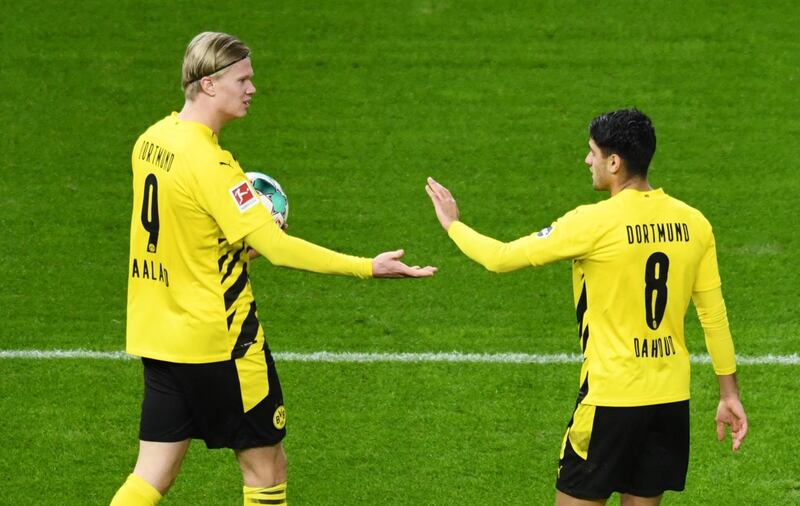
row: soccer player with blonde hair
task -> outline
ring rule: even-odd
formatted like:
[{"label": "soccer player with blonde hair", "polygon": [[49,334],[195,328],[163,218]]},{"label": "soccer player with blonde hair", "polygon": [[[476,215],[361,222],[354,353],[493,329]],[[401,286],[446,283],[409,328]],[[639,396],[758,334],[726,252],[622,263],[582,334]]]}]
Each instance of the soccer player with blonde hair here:
[{"label": "soccer player with blonde hair", "polygon": [[286,412],[278,376],[261,326],[249,279],[250,247],[274,264],[313,272],[370,278],[431,277],[435,267],[409,267],[401,261],[403,250],[384,252],[371,259],[341,254],[290,236],[276,225],[232,154],[220,147],[218,137],[224,124],[246,115],[256,90],[249,48],[232,35],[204,31],[188,44],[183,63],[182,82],[185,95],[184,107],[152,125],[137,139],[132,152],[133,192],[128,286],[127,353],[142,357],[145,387],[141,413],[139,454],[133,471],[111,501],[112,506],[155,505],[172,485],[192,439],[203,439],[208,448],[233,448],[243,476],[244,504],[286,504],[287,461],[281,442],[285,435]]},{"label": "soccer player with blonde hair", "polygon": [[594,189],[609,192],[612,197],[596,204],[579,206],[540,231],[506,244],[478,233],[459,220],[459,209],[449,190],[429,177],[426,188],[442,226],[464,254],[494,272],[503,272],[565,260],[572,260],[572,281],[581,349],[583,356],[577,402],[562,443],[556,486],[556,505],[603,505],[613,492],[620,492],[622,506],[659,504],[664,490],[684,490],[689,454],[689,402],[690,358],[684,337],[684,317],[691,298],[696,307],[719,385],[720,397],[716,417],[718,438],[722,441],[726,425],[731,427],[733,451],[739,448],[748,431],[747,418],[739,397],[734,350],[721,289],[714,238],[710,224],[699,211],[649,185],[647,171],[656,147],[655,131],[649,118],[636,109],[624,109],[597,116],[589,126],[589,152],[584,159],[590,170]]}]

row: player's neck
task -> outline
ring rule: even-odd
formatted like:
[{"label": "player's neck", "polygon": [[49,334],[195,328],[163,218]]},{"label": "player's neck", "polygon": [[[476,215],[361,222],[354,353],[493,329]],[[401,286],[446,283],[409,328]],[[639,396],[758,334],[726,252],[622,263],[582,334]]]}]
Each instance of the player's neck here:
[{"label": "player's neck", "polygon": [[202,124],[208,127],[218,136],[222,127],[227,121],[212,108],[203,106],[195,101],[191,101],[187,100],[178,115],[181,120],[197,122]]},{"label": "player's neck", "polygon": [[612,186],[610,189],[610,193],[612,197],[624,190],[631,189],[642,192],[652,191],[652,188],[647,179],[648,178],[632,177],[618,183],[612,181]]}]

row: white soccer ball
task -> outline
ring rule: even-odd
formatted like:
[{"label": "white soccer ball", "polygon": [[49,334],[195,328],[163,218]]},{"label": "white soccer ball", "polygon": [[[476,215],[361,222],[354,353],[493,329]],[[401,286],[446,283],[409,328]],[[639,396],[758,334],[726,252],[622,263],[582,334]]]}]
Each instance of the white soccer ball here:
[{"label": "white soccer ball", "polygon": [[288,199],[280,184],[273,178],[265,174],[258,172],[247,172],[245,175],[250,181],[260,198],[262,203],[270,212],[275,223],[282,228],[286,228],[287,224],[289,208]]}]

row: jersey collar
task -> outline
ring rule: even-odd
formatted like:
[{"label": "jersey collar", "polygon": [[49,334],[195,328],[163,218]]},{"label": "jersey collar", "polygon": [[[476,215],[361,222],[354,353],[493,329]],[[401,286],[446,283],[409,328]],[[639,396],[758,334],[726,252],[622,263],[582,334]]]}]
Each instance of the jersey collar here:
[{"label": "jersey collar", "polygon": [[663,188],[659,188],[648,191],[640,191],[633,189],[628,188],[621,191],[617,196],[625,196],[628,198],[660,198],[665,196]]},{"label": "jersey collar", "polygon": [[173,111],[170,116],[178,124],[190,129],[217,144],[218,140],[217,136],[210,127],[201,123],[193,121],[183,120],[178,117],[178,112]]}]

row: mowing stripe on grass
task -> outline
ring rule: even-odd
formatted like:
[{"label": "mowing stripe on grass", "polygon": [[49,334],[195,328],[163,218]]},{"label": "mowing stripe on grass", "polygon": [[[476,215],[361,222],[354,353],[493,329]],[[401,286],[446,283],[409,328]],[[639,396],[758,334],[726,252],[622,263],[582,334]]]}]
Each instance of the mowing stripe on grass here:
[{"label": "mowing stripe on grass", "polygon": [[[574,354],[483,353],[485,354],[453,352],[421,353],[381,353],[335,352],[278,352],[273,354],[276,360],[288,362],[355,363],[378,363],[395,362],[418,363],[448,362],[463,363],[506,363],[529,364],[555,364],[578,363],[583,359],[580,355]],[[73,350],[0,350],[0,359],[90,359],[125,360],[137,358],[121,351],[107,352],[77,349]],[[757,356],[737,355],[737,363],[744,365],[800,365],[800,358],[799,354],[783,355],[766,354]],[[710,364],[710,358],[707,354],[691,355],[692,364]]]}]

